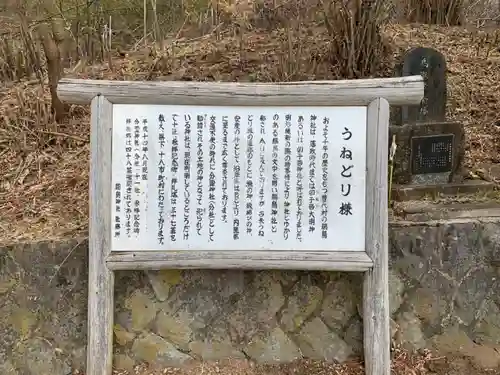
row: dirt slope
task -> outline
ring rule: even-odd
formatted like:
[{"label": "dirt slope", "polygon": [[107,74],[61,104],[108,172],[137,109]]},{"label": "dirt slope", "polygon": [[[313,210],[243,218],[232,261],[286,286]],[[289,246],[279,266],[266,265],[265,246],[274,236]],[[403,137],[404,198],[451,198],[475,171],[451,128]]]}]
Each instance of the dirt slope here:
[{"label": "dirt slope", "polygon": [[[48,91],[31,82],[27,82],[8,88],[0,88],[0,210],[0,242],[10,242],[20,238],[55,238],[85,231],[87,226],[88,198],[89,117],[88,108],[73,107],[71,121],[57,125],[51,122]],[[149,79],[162,80],[172,79],[181,80],[263,81],[335,79],[328,56],[328,36],[321,27],[309,27],[292,33],[282,30],[246,33],[242,39],[227,35],[217,42],[213,36],[189,40],[179,40],[171,44],[165,57],[155,59],[144,53],[132,53],[126,58],[118,57],[113,61],[113,72],[106,65],[89,67],[76,73],[67,72],[67,76],[102,79],[135,80]],[[384,32],[393,49],[393,55],[387,60],[377,76],[392,76],[396,57],[409,47],[418,46],[434,47],[444,54],[448,63],[449,93],[448,118],[461,120],[467,128],[466,164],[471,168],[482,163],[498,163],[500,158],[500,56],[492,36],[487,39],[480,33],[454,28],[391,25]]]}]

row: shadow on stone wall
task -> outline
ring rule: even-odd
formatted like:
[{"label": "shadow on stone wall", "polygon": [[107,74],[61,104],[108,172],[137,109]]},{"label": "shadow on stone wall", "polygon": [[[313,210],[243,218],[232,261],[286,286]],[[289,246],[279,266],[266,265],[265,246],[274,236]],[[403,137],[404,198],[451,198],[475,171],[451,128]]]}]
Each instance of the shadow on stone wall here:
[{"label": "shadow on stone wall", "polygon": [[[231,357],[250,358],[259,362],[287,362],[301,357],[342,362],[350,356],[362,354],[362,329],[360,305],[362,274],[329,272],[297,272],[189,271],[167,270],[156,272],[119,272],[116,279],[115,340],[115,365],[127,369],[140,361],[168,365],[179,365],[192,358],[208,360]],[[467,223],[436,226],[393,226],[391,230],[390,297],[392,317],[391,328],[394,342],[410,349],[436,348],[443,352],[457,352],[482,358],[493,366],[500,364],[500,355],[494,348],[500,348],[500,223]],[[0,374],[40,374],[67,375],[73,368],[84,369],[85,363],[87,292],[87,242],[73,240],[65,242],[47,242],[4,247],[0,252]]]}]

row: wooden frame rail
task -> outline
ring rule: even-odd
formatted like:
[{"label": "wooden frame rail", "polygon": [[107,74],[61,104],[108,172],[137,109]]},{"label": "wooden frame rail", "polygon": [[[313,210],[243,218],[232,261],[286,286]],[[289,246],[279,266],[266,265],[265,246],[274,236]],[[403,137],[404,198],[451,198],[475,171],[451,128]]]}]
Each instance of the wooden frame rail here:
[{"label": "wooden frame rail", "polygon": [[244,83],[149,81],[145,82],[133,81],[90,80],[78,79],[61,79],[57,90],[59,98],[64,102],[75,104],[89,104],[96,95],[103,95],[110,103],[131,104],[220,105],[237,106],[287,106],[291,105],[310,106],[366,106],[375,99],[381,97],[387,100],[390,105],[404,105],[419,104],[422,99],[423,81],[422,76],[408,76],[404,77],[350,80],[294,82],[278,84],[262,83]]}]

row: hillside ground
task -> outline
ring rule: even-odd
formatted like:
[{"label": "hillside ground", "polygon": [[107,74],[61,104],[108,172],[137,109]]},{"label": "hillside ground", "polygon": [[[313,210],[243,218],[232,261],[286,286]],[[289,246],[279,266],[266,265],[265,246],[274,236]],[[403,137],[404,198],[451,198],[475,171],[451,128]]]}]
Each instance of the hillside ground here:
[{"label": "hillside ground", "polygon": [[[0,237],[0,243],[41,238],[48,239],[85,233],[87,227],[88,207],[89,114],[89,107],[72,106],[70,120],[60,124],[51,121],[50,100],[47,87],[43,88],[33,80],[0,88]],[[327,59],[329,35],[320,28],[312,26],[292,32],[284,30],[248,32],[241,38],[223,34],[219,41],[212,35],[191,40],[183,39],[170,43],[167,52],[159,58],[153,58],[143,51],[131,52],[127,57],[115,57],[111,71],[106,63],[66,72],[66,77],[127,80],[146,80],[263,81],[333,79],[332,62]],[[383,32],[392,49],[392,55],[383,65],[377,76],[394,76],[394,66],[405,49],[416,46],[434,47],[446,56],[448,67],[448,88],[447,119],[464,122],[466,132],[466,166],[471,170],[492,166],[500,162],[500,58],[496,32],[471,31],[461,28],[414,25],[389,25]]]},{"label": "hillside ground", "polygon": [[[205,375],[365,375],[364,369],[360,361],[353,360],[343,365],[334,365],[319,361],[300,360],[294,363],[278,365],[257,365],[244,361],[230,360],[218,363],[196,363],[185,368],[150,369],[146,367],[139,366],[132,371],[115,371],[114,375]],[[441,357],[433,357],[430,353],[413,356],[409,356],[406,352],[397,350],[393,354],[391,375],[500,375],[499,370],[486,370],[469,358],[457,356]]]},{"label": "hillside ground", "polygon": [[[34,80],[0,86],[0,227],[0,243],[57,239],[62,237],[86,235],[88,216],[89,107],[72,106],[70,120],[59,124],[52,121],[48,88],[42,87]],[[132,52],[126,57],[114,56],[112,70],[105,64],[65,72],[67,77],[102,79],[133,80],[277,81],[284,80],[317,80],[334,78],[331,67],[334,62],[328,60],[329,35],[320,28],[312,26],[298,30],[253,31],[244,34],[242,38],[223,34],[219,41],[213,35],[189,40],[171,41],[167,53],[154,59],[144,52]],[[466,166],[472,171],[478,168],[487,168],[500,162],[500,55],[497,34],[464,29],[419,25],[389,25],[383,32],[394,52],[376,76],[392,77],[395,63],[405,49],[416,46],[433,47],[443,53],[447,60],[449,96],[447,110],[448,119],[462,121],[467,129]],[[359,361],[340,366],[305,361],[285,366],[254,366],[247,363],[213,364],[199,364],[183,370],[169,369],[159,371],[137,368],[136,373],[145,374],[300,375],[336,374],[355,375],[363,373]],[[437,374],[441,375],[496,374],[500,372],[482,370],[478,363],[466,358],[435,358],[427,353],[411,357],[401,351],[400,357],[396,352],[393,363],[395,375]]]}]

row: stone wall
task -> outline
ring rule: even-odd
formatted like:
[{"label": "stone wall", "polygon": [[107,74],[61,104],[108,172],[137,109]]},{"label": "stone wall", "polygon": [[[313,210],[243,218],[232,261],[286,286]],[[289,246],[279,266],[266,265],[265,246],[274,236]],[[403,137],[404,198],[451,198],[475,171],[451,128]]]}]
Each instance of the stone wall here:
[{"label": "stone wall", "polygon": [[[362,324],[360,314],[361,274],[326,272],[286,272],[186,271],[171,270],[159,272],[119,272],[116,279],[115,366],[129,368],[139,361],[178,366],[191,358],[209,360],[223,357],[250,358],[259,362],[291,361],[303,357],[341,361],[352,355],[362,354]],[[390,276],[391,326],[394,343],[413,349],[436,348],[442,351],[462,351],[465,355],[480,356],[491,366],[500,364],[500,283],[500,223],[471,223],[437,224],[393,224],[390,233],[391,272]],[[64,375],[85,365],[87,278],[87,241],[65,241],[7,246],[0,250],[0,374],[43,374]]]}]

